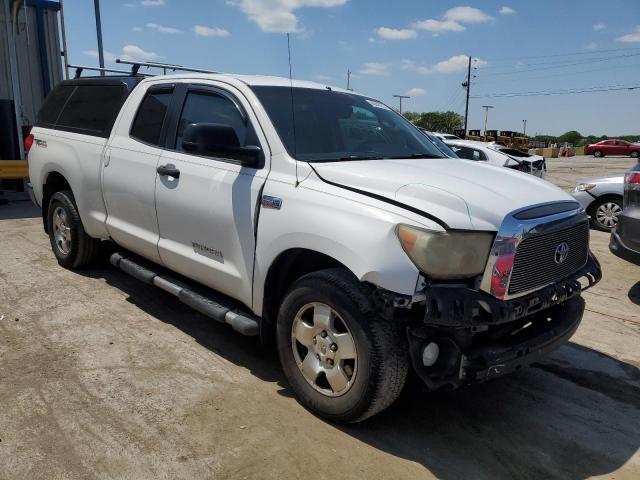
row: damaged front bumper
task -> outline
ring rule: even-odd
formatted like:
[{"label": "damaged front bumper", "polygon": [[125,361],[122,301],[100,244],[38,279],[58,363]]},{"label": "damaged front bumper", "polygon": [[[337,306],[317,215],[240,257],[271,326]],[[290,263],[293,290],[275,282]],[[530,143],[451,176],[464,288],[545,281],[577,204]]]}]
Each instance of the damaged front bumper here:
[{"label": "damaged front bumper", "polygon": [[578,327],[584,311],[584,302],[579,293],[598,282],[602,275],[600,265],[593,255],[589,254],[588,260],[584,267],[572,275],[550,286],[522,297],[501,301],[483,292],[471,289],[463,285],[432,285],[427,288],[424,315],[418,325],[415,321],[407,330],[412,362],[416,372],[430,389],[443,387],[456,388],[463,385],[480,382],[509,373],[530,364],[568,341]]}]

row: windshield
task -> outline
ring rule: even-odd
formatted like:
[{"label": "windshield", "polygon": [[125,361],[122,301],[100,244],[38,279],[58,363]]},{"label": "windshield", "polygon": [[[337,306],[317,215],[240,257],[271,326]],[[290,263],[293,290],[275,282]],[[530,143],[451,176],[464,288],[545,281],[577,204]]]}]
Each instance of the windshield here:
[{"label": "windshield", "polygon": [[313,162],[376,159],[411,158],[446,158],[431,141],[406,119],[378,101],[354,94],[317,89],[264,86],[251,87],[267,112],[289,154],[295,159]]},{"label": "windshield", "polygon": [[426,136],[446,155],[452,158],[459,158],[457,154],[444,142],[440,138],[433,134],[425,130],[421,129]]}]

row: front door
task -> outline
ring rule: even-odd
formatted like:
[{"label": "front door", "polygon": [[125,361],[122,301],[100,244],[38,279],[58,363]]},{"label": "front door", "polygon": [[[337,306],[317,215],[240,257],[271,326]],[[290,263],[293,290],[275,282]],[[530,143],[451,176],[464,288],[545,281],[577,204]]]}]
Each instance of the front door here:
[{"label": "front door", "polygon": [[[158,250],[163,263],[169,268],[243,302],[251,307],[253,269],[255,249],[255,226],[259,195],[268,173],[269,155],[266,142],[260,130],[253,127],[258,124],[249,104],[239,92],[232,92],[220,85],[190,85],[182,90],[182,108],[167,134],[167,148],[161,154],[156,185],[156,205],[159,233]],[[203,124],[231,127],[240,146],[261,146],[264,154],[263,165],[256,168],[243,166],[232,154],[199,155],[183,150],[183,135],[187,126],[192,124]]]}]

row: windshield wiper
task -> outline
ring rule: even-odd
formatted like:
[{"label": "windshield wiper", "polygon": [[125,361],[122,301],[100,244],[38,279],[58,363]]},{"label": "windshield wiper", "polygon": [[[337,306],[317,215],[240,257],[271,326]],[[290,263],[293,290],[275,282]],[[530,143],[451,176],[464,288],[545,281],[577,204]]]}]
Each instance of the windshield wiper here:
[{"label": "windshield wiper", "polygon": [[337,160],[343,161],[348,160],[377,160],[385,158],[386,157],[379,156],[365,155],[367,156],[355,155],[351,155],[347,156],[341,157]]}]

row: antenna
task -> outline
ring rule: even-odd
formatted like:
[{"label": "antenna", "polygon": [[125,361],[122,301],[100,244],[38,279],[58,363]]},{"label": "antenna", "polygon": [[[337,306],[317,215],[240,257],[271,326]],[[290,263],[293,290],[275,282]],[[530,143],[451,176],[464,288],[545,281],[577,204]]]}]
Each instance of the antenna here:
[{"label": "antenna", "polygon": [[295,115],[295,111],[293,95],[292,65],[291,57],[290,34],[291,33],[287,33],[287,41],[288,55],[289,69],[290,91],[291,107],[293,142],[293,155],[295,163],[296,181],[296,188],[299,184],[298,175],[297,144],[296,132]]}]

